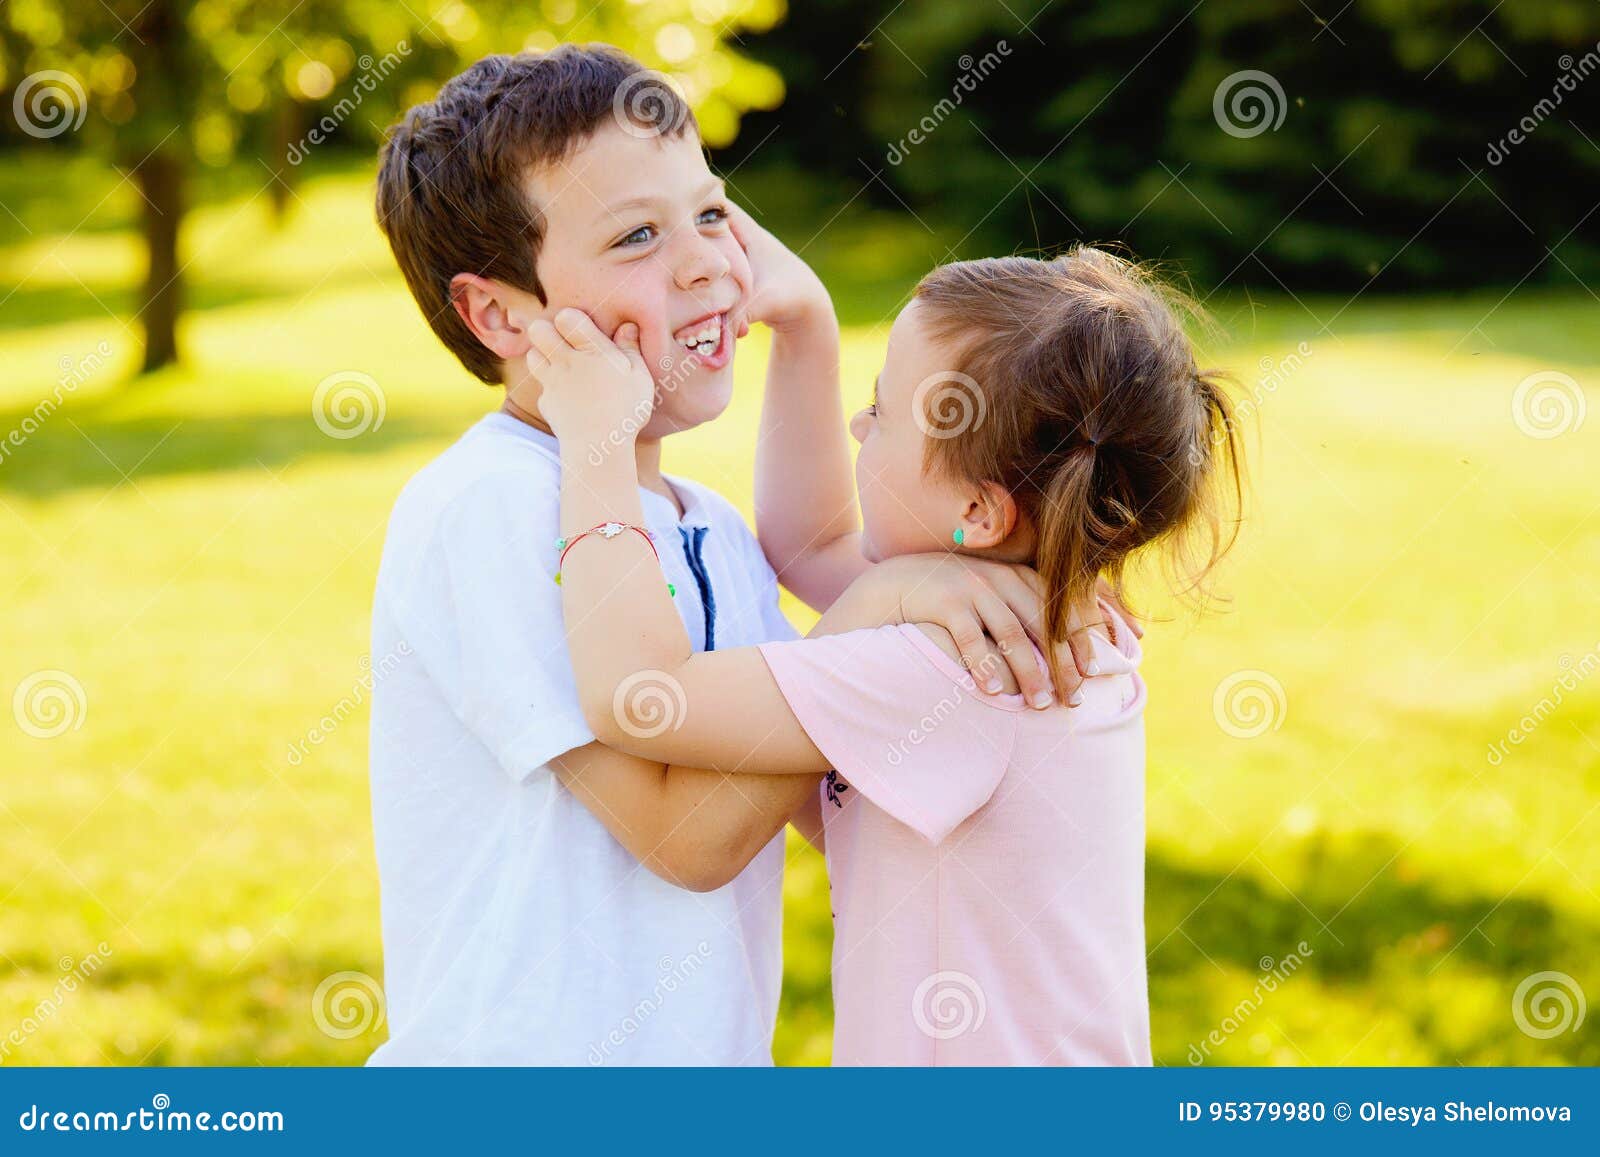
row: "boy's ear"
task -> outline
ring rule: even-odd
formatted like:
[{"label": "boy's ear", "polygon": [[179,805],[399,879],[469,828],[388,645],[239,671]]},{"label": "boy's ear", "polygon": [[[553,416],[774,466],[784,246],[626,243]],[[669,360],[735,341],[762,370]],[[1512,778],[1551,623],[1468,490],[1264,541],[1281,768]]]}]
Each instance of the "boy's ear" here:
[{"label": "boy's ear", "polygon": [[524,326],[543,309],[534,298],[501,282],[462,272],[451,279],[451,303],[466,326],[482,344],[501,359],[512,360],[526,356],[530,345]]},{"label": "boy's ear", "polygon": [[985,549],[999,546],[1009,538],[1016,529],[1019,516],[1017,503],[1009,491],[997,483],[987,482],[980,485],[972,496],[963,514],[960,525],[963,532],[962,544],[970,549]]}]

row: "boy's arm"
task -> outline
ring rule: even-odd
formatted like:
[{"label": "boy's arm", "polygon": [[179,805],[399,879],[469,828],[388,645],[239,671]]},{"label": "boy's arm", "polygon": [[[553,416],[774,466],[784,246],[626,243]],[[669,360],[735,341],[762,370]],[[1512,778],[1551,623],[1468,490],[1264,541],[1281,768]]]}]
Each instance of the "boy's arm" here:
[{"label": "boy's arm", "polygon": [[614,750],[595,742],[568,752],[552,761],[560,780],[632,856],[665,881],[693,891],[710,891],[729,883],[807,802],[817,800],[820,773],[811,776],[731,774],[657,763]]},{"label": "boy's arm", "polygon": [[823,610],[868,567],[859,550],[859,523],[846,423],[840,392],[840,344],[838,323],[827,291],[808,266],[737,206],[730,206],[730,226],[749,256],[755,283],[749,319],[769,326],[772,336],[755,469],[755,509],[758,541],[782,584],[814,609]]}]

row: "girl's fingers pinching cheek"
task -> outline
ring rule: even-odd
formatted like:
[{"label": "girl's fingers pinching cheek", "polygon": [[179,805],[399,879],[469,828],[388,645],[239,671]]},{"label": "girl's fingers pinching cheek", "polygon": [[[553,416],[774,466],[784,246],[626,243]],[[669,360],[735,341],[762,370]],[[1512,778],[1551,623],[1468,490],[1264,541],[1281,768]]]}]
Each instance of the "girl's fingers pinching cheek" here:
[{"label": "girl's fingers pinching cheek", "polygon": [[593,349],[598,347],[602,336],[588,315],[582,311],[574,308],[565,308],[558,312],[555,319],[555,327],[561,336],[573,347],[579,349]]},{"label": "girl's fingers pinching cheek", "polygon": [[555,328],[549,321],[539,319],[530,323],[526,330],[530,344],[530,357],[537,352],[544,363],[566,344]]}]

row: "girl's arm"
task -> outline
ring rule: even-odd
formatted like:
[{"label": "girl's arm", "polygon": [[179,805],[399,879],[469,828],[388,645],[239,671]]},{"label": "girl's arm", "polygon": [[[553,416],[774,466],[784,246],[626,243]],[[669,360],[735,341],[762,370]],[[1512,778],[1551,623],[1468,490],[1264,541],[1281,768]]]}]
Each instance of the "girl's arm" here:
[{"label": "girl's arm", "polygon": [[869,565],[859,550],[859,520],[840,390],[840,340],[838,323],[826,288],[804,262],[739,207],[730,205],[730,227],[748,255],[755,283],[749,320],[768,325],[772,333],[755,468],[755,507],[757,536],[767,559],[782,584],[818,612],[826,609]]}]

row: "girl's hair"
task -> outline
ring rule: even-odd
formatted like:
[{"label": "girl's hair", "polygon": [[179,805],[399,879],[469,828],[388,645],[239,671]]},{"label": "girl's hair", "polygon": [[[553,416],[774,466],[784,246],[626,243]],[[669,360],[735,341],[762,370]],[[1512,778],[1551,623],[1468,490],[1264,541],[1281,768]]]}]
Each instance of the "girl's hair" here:
[{"label": "girl's hair", "polygon": [[[1037,538],[1035,567],[1045,586],[1044,625],[1050,644],[1066,641],[1073,608],[1087,601],[1102,575],[1125,603],[1126,566],[1140,549],[1159,542],[1179,594],[1204,596],[1204,580],[1236,539],[1244,492],[1243,458],[1221,372],[1199,370],[1182,318],[1201,314],[1189,298],[1162,283],[1149,269],[1096,248],[1080,246],[1051,261],[1011,256],[948,264],[928,273],[914,292],[931,333],[956,360],[952,373],[934,376],[977,394],[956,400],[960,429],[948,425],[951,408],[919,388],[917,403],[926,405],[927,467],[971,483],[995,482],[1006,489],[1031,521]],[[1047,655],[1059,686],[1056,646]]]}]

